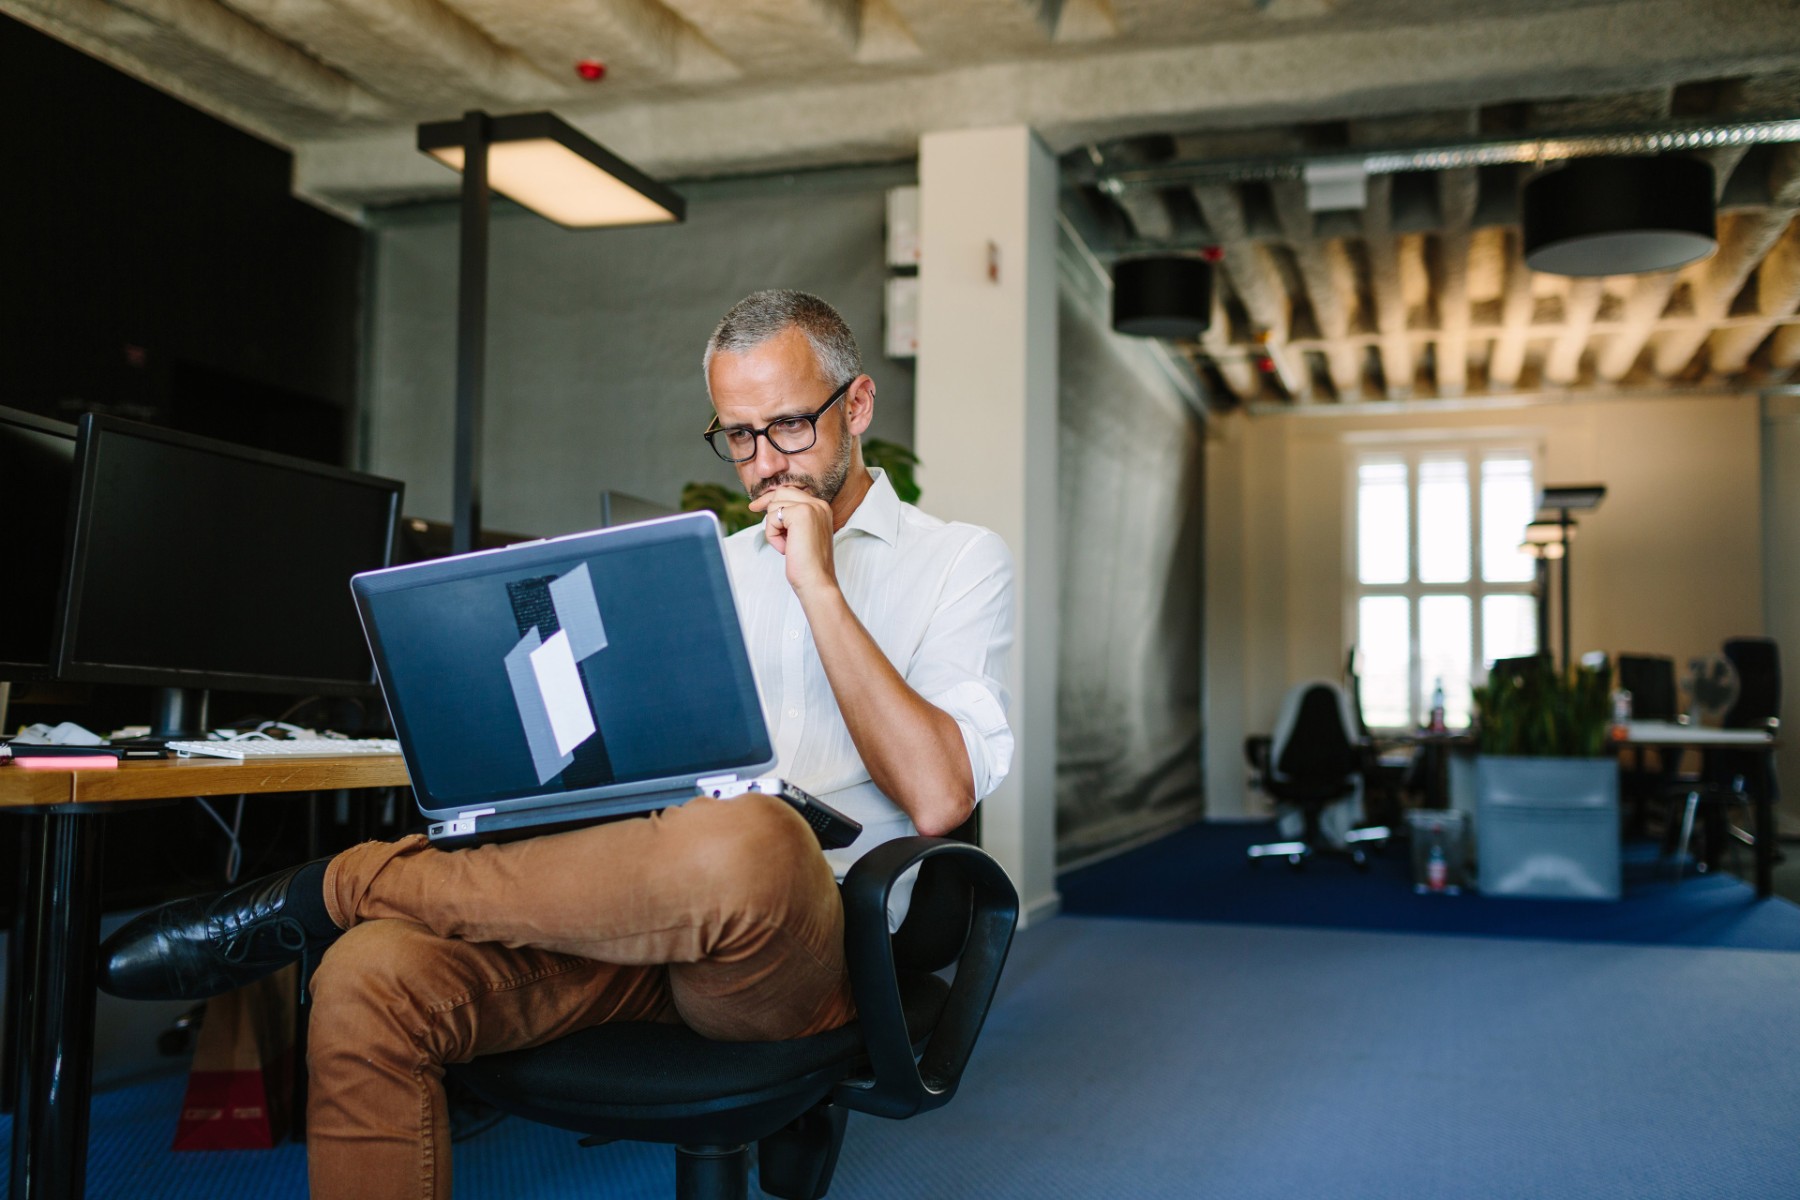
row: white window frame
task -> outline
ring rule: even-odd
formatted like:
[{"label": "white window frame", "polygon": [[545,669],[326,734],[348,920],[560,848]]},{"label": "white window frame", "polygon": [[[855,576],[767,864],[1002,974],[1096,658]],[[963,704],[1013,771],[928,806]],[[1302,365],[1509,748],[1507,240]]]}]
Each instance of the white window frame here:
[{"label": "white window frame", "polygon": [[[1515,434],[1505,435],[1451,440],[1357,441],[1347,447],[1343,615],[1346,646],[1358,645],[1360,600],[1366,596],[1398,596],[1407,599],[1409,620],[1408,704],[1410,727],[1422,727],[1428,718],[1430,682],[1424,679],[1420,643],[1420,600],[1430,596],[1467,596],[1471,605],[1471,660],[1468,674],[1472,685],[1484,683],[1488,669],[1484,657],[1484,598],[1491,595],[1536,595],[1536,581],[1490,582],[1482,578],[1481,501],[1482,460],[1505,457],[1524,457],[1531,463],[1533,489],[1543,486],[1542,442]],[[1420,498],[1419,469],[1423,460],[1461,457],[1468,466],[1470,578],[1463,583],[1423,583],[1419,581]],[[1358,530],[1361,466],[1367,462],[1405,462],[1408,512],[1407,582],[1396,584],[1366,584],[1361,581]]]}]

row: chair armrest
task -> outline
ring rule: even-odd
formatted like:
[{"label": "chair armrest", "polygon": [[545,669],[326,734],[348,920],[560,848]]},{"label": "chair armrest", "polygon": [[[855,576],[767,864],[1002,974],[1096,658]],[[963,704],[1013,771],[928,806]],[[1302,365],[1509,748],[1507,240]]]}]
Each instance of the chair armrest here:
[{"label": "chair armrest", "polygon": [[[871,1069],[870,1075],[851,1078],[837,1088],[834,1099],[848,1108],[890,1118],[903,1118],[941,1106],[953,1096],[991,1004],[1017,922],[1019,903],[1016,890],[997,861],[976,847],[947,839],[916,836],[892,840],[869,851],[853,865],[842,886],[848,968]],[[949,871],[971,891],[972,912],[947,1001],[921,1055],[916,1059],[904,1015],[892,939],[888,927],[888,897],[897,880],[915,864],[930,872]]]}]

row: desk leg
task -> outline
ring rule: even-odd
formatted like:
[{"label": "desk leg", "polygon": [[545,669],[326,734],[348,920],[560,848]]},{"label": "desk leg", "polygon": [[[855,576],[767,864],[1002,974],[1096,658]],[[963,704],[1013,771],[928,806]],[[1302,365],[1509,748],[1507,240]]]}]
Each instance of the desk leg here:
[{"label": "desk leg", "polygon": [[19,817],[23,825],[15,876],[13,918],[8,937],[4,1005],[4,1074],[0,1078],[0,1113],[11,1114],[15,1109],[21,1052],[20,1029],[25,973],[24,934],[34,881],[32,851],[36,843],[37,814],[31,813]]},{"label": "desk leg", "polygon": [[97,947],[100,911],[101,817],[93,814],[51,812],[34,821],[32,875],[38,881],[20,929],[28,949],[19,1028],[21,1055],[16,1067],[17,1092],[12,1141],[11,1200],[78,1200],[83,1195],[92,1078]]},{"label": "desk leg", "polygon": [[1754,823],[1755,851],[1755,894],[1759,900],[1772,896],[1772,874],[1777,845],[1776,821],[1774,815],[1774,750],[1756,756],[1760,775],[1755,791]]}]

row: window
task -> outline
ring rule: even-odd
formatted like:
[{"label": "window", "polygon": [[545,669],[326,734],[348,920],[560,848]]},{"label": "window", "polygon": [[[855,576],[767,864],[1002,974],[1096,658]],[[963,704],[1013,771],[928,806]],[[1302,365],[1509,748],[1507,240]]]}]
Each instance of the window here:
[{"label": "window", "polygon": [[1414,727],[1426,721],[1434,688],[1443,686],[1447,722],[1453,729],[1469,724],[1472,685],[1485,679],[1487,665],[1497,659],[1537,652],[1534,560],[1518,548],[1534,512],[1533,455],[1521,448],[1431,446],[1360,454],[1354,461],[1353,569],[1347,617],[1357,654],[1364,718],[1372,728]]}]

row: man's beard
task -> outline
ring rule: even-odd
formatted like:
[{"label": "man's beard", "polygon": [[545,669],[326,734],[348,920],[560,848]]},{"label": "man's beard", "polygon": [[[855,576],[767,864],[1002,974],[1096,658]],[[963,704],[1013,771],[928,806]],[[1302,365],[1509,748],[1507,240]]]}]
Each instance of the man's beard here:
[{"label": "man's beard", "polygon": [[751,489],[750,498],[754,500],[773,488],[786,486],[798,488],[828,503],[834,501],[847,479],[852,462],[853,450],[851,438],[846,434],[832,463],[823,476],[813,476],[790,471],[757,482]]}]

